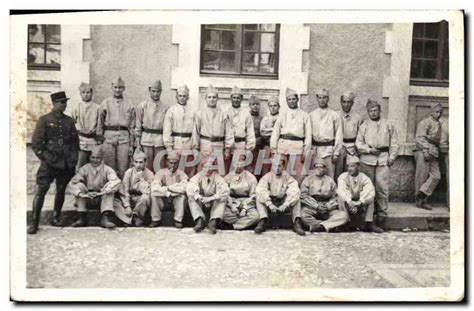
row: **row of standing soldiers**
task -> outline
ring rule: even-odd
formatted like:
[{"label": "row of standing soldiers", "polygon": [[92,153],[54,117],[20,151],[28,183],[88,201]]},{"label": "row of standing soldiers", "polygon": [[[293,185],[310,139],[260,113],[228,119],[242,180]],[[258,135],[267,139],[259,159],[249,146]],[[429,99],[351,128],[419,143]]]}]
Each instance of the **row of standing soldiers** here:
[{"label": "row of standing soldiers", "polygon": [[[105,100],[99,105],[92,102],[93,88],[84,82],[79,88],[82,101],[73,110],[70,118],[64,114],[68,99],[63,91],[51,95],[54,111],[39,118],[32,140],[32,148],[41,161],[37,176],[37,191],[33,203],[33,219],[28,231],[36,234],[44,197],[54,179],[57,186],[52,224],[60,225],[59,218],[67,185],[76,172],[89,161],[94,149],[100,146],[100,160],[124,181],[130,165],[130,159],[136,150],[143,151],[147,168],[152,174],[162,169],[169,170],[166,156],[156,163],[156,156],[166,150],[173,164],[174,158],[192,160],[186,151],[198,149],[200,153],[199,165],[186,167],[185,176],[192,177],[202,171],[205,163],[212,163],[216,151],[220,151],[225,160],[226,174],[230,171],[231,156],[239,150],[251,151],[254,155],[252,163],[244,170],[254,177],[267,176],[273,165],[257,165],[259,154],[267,159],[282,158],[285,165],[291,164],[293,176],[297,186],[302,184],[305,163],[310,163],[310,167],[324,166],[325,175],[336,181],[347,168],[347,161],[355,163],[375,187],[375,215],[379,217],[368,222],[369,231],[379,232],[383,230],[374,224],[385,219],[388,203],[389,168],[398,156],[397,132],[393,124],[380,116],[380,104],[370,99],[367,104],[369,119],[363,121],[360,116],[352,111],[355,95],[350,93],[341,96],[341,113],[328,108],[329,92],[325,89],[318,90],[316,97],[319,107],[309,114],[298,108],[299,95],[294,91],[287,88],[286,97],[288,109],[281,113],[278,97],[271,97],[268,102],[269,116],[260,117],[260,101],[255,95],[249,98],[250,113],[240,106],[244,95],[237,87],[232,88],[231,97],[232,106],[227,112],[217,106],[218,92],[211,86],[207,89],[205,98],[207,106],[195,112],[188,105],[189,91],[186,86],[178,87],[175,105],[169,106],[160,101],[162,89],[160,80],[149,85],[150,98],[136,106],[124,98],[125,84],[120,77],[112,85],[112,97]],[[418,207],[430,209],[426,202],[439,180],[438,150],[447,150],[447,136],[439,123],[443,107],[437,105],[432,108],[431,115],[420,123],[416,134],[417,186],[416,199]],[[267,218],[264,213],[257,225],[256,231],[264,232]],[[130,212],[125,203],[123,219],[128,220],[137,213]],[[296,231],[302,233],[300,217],[293,217]],[[195,219],[197,227],[202,229],[205,218],[199,217]],[[95,197],[101,197],[103,189],[90,189]],[[109,228],[113,224],[108,217],[103,217],[103,224]],[[123,182],[111,188],[123,193]],[[316,193],[309,193],[313,198],[322,199],[315,189]],[[265,206],[270,209],[270,199]],[[274,170],[281,164],[278,160]],[[76,195],[85,194],[79,190]],[[315,226],[315,231],[322,226]],[[152,220],[153,226],[158,222]],[[98,173],[95,166],[93,172]]]}]

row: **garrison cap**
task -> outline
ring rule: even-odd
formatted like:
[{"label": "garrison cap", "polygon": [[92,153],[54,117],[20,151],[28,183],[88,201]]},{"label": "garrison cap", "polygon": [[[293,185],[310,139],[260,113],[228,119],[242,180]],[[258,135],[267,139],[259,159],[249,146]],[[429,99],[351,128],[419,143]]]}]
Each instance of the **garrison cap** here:
[{"label": "garrison cap", "polygon": [[286,90],[286,98],[290,96],[296,95],[297,97],[298,95],[295,90],[288,88]]},{"label": "garrison cap", "polygon": [[125,82],[121,79],[123,78],[119,77],[111,83],[113,84],[111,85],[122,86],[120,87],[125,87]]},{"label": "garrison cap", "polygon": [[93,91],[93,89],[91,85],[87,83],[81,82],[81,83],[79,87],[79,91],[89,90]]},{"label": "garrison cap", "polygon": [[316,91],[316,95],[324,95],[329,96],[329,91],[325,88],[318,88]]},{"label": "garrison cap", "polygon": [[188,89],[187,85],[183,85],[179,87],[178,86],[177,93],[180,94],[184,94],[189,95],[189,87]]},{"label": "garrison cap", "polygon": [[69,97],[68,99],[64,91],[60,91],[60,92],[53,93],[50,95],[52,103],[53,102],[66,101],[70,99]]},{"label": "garrison cap", "polygon": [[206,91],[206,97],[209,94],[215,94],[217,95],[218,93],[216,88],[215,88],[211,85],[210,84]]},{"label": "garrison cap", "polygon": [[350,101],[354,101],[355,97],[355,94],[352,92],[346,92],[341,95],[341,100],[345,98],[346,98]]},{"label": "garrison cap", "polygon": [[148,87],[153,88],[157,89],[162,90],[162,85],[161,80],[157,80],[152,83],[150,83],[152,84]]},{"label": "garrison cap", "polygon": [[235,94],[239,94],[239,95],[243,96],[243,94],[240,88],[236,86],[234,86],[231,91],[231,96]]},{"label": "garrison cap", "polygon": [[91,151],[91,155],[98,157],[103,157],[103,149],[101,145],[96,145],[98,146],[93,147]]},{"label": "garrison cap", "polygon": [[268,104],[270,102],[278,103],[279,105],[279,98],[276,96],[270,96],[268,100]]},{"label": "garrison cap", "polygon": [[178,157],[177,153],[173,150],[173,151],[168,152],[167,157],[167,161],[170,162],[176,162],[178,161]]},{"label": "garrison cap", "polygon": [[380,105],[376,100],[368,99],[366,106],[367,110],[368,110],[374,107],[379,107],[380,109]]},{"label": "garrison cap", "polygon": [[321,165],[325,167],[326,169],[326,164],[322,158],[318,157],[317,157],[314,162],[314,166],[313,164],[314,168],[316,165]]},{"label": "garrison cap", "polygon": [[139,160],[141,159],[146,160],[147,158],[145,153],[138,148],[136,148],[133,155],[133,160]]},{"label": "garrison cap", "polygon": [[348,155],[346,160],[346,164],[359,164],[360,162],[359,158],[356,156],[352,156]]},{"label": "garrison cap", "polygon": [[255,95],[251,95],[249,99],[249,104],[260,103],[260,99],[256,96]]},{"label": "garrison cap", "polygon": [[441,103],[438,103],[434,104],[431,108],[432,111],[439,108],[443,109],[443,107]]}]

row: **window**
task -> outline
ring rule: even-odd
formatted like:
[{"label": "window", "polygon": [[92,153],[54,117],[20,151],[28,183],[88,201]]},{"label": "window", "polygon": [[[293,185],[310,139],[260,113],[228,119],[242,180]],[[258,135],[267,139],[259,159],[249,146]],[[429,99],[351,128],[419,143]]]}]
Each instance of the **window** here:
[{"label": "window", "polygon": [[413,29],[412,51],[411,74],[412,84],[417,84],[426,85],[432,83],[436,85],[438,83],[448,83],[449,79],[449,55],[448,24],[445,20],[438,23],[415,23]]},{"label": "window", "polygon": [[60,70],[60,38],[61,36],[60,25],[44,25],[32,24],[28,26],[28,69],[41,69]]},{"label": "window", "polygon": [[278,77],[279,29],[279,24],[245,24],[241,25],[231,24],[213,24],[211,25],[202,25],[201,32],[201,62],[200,69],[202,74],[216,74],[248,76]]}]

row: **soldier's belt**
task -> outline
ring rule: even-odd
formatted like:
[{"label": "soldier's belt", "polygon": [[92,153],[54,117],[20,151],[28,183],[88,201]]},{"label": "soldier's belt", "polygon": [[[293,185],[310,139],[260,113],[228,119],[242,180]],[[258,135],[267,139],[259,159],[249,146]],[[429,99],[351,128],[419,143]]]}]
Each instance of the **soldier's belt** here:
[{"label": "soldier's belt", "polygon": [[161,129],[154,129],[142,128],[143,132],[147,133],[158,134],[163,134],[163,130]]},{"label": "soldier's belt", "polygon": [[243,142],[247,141],[246,140],[246,138],[244,137],[235,137],[234,140],[236,143]]},{"label": "soldier's belt", "polygon": [[354,143],[356,142],[356,138],[355,137],[353,138],[343,138],[343,143]]},{"label": "soldier's belt", "polygon": [[312,198],[318,201],[325,202],[331,201],[330,200],[331,198],[329,197],[314,195],[313,194]]},{"label": "soldier's belt", "polygon": [[315,146],[334,146],[335,140],[327,141],[324,142],[320,141],[315,141],[313,138],[312,143]]},{"label": "soldier's belt", "polygon": [[377,147],[376,149],[380,151],[381,152],[389,152],[389,147]]},{"label": "soldier's belt", "polygon": [[247,195],[233,194],[233,193],[229,195],[233,198],[246,198],[250,196]]},{"label": "soldier's belt", "polygon": [[71,142],[71,140],[70,139],[66,139],[60,138],[61,139],[52,140],[48,140],[47,144],[58,145],[63,145]]},{"label": "soldier's belt", "polygon": [[86,138],[95,138],[96,136],[96,134],[94,133],[85,133],[78,131],[78,135]]},{"label": "soldier's belt", "polygon": [[192,137],[192,133],[182,133],[172,132],[171,136],[175,137],[179,137],[188,138]]},{"label": "soldier's belt", "polygon": [[223,142],[225,139],[225,137],[219,136],[215,136],[209,137],[201,134],[200,137],[202,139],[203,139],[213,142]]},{"label": "soldier's belt", "polygon": [[304,141],[304,138],[292,135],[286,134],[281,134],[280,137],[280,139],[290,140],[297,141]]},{"label": "soldier's belt", "polygon": [[141,191],[135,190],[129,190],[129,194],[132,195],[142,195]]},{"label": "soldier's belt", "polygon": [[119,131],[124,130],[122,131],[127,131],[129,130],[128,127],[122,126],[104,126],[104,130],[115,131]]}]

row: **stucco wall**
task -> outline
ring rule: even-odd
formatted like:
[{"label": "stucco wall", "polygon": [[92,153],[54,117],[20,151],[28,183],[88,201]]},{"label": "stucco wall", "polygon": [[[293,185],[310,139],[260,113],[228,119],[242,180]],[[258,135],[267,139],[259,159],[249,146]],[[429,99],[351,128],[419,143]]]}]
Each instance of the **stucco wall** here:
[{"label": "stucco wall", "polygon": [[91,25],[91,47],[90,80],[96,90],[95,101],[99,102],[111,95],[111,81],[120,75],[125,82],[126,88],[124,96],[130,99],[135,105],[148,97],[148,84],[160,78],[163,87],[162,100],[173,104],[175,100],[175,92],[170,91],[171,77],[171,69],[177,62],[177,47],[171,44],[171,34],[172,26],[168,25]]},{"label": "stucco wall", "polygon": [[[309,77],[308,94],[313,94],[318,87],[326,87],[330,93],[330,99],[329,104],[331,108],[340,110],[339,98],[344,91],[353,91],[356,95],[355,105],[353,109],[365,117],[365,104],[368,98],[377,99],[381,103],[383,115],[386,116],[388,111],[386,101],[382,100],[383,80],[384,74],[389,74],[390,66],[390,55],[384,54],[386,31],[391,29],[391,24],[310,24],[310,50],[308,54],[308,67]],[[310,95],[308,104],[312,106],[317,104]]]}]

